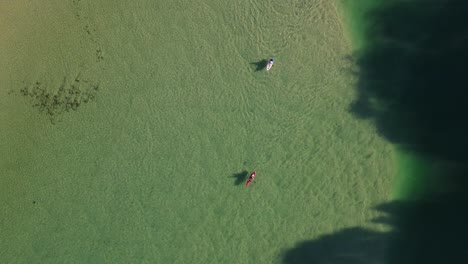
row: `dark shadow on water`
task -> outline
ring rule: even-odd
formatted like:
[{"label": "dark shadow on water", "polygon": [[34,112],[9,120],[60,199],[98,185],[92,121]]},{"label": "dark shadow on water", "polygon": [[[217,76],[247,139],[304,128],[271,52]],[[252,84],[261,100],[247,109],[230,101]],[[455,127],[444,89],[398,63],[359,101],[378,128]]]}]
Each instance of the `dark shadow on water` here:
[{"label": "dark shadow on water", "polygon": [[253,62],[249,64],[254,65],[256,66],[255,71],[260,71],[266,69],[266,68],[268,61],[265,59],[263,59],[257,62]]},{"label": "dark shadow on water", "polygon": [[390,226],[390,231],[383,232],[357,227],[347,228],[335,233],[323,235],[317,239],[298,243],[295,247],[284,252],[281,257],[284,264],[371,264],[379,263],[394,264],[418,264],[467,263],[466,248],[466,240],[468,236],[468,194],[464,191],[468,186],[466,179],[466,171],[462,171],[463,178],[453,179],[455,183],[460,184],[458,187],[444,193],[435,194],[418,201],[396,201],[379,205],[375,209],[384,215],[373,220],[374,222]]},{"label": "dark shadow on water", "polygon": [[460,0],[387,0],[384,5],[369,12],[367,17],[370,25],[366,35],[368,46],[356,54],[356,62],[359,69],[358,78],[358,97],[349,110],[359,117],[374,120],[379,132],[388,140],[405,148],[414,153],[439,159],[463,162],[468,159],[468,124],[466,120],[468,112],[468,81],[467,77],[468,44],[468,1]]},{"label": "dark shadow on water", "polygon": [[235,178],[235,180],[234,184],[236,185],[240,185],[246,181],[248,177],[248,171],[244,170],[244,171],[237,173],[232,174],[234,175],[228,176]]},{"label": "dark shadow on water", "polygon": [[[308,241],[301,242],[282,254],[283,264],[309,263],[332,264],[373,264],[377,263],[408,264],[468,263],[466,244],[468,236],[468,121],[468,112],[468,0],[385,0],[383,4],[368,13],[367,18],[369,25],[366,36],[365,49],[358,51],[353,58],[358,69],[357,99],[349,110],[358,117],[373,121],[382,137],[412,154],[437,164],[437,169],[427,171],[419,184],[431,187],[429,192],[411,201],[396,201],[379,205],[374,209],[383,214],[372,221],[391,227],[391,231],[383,232],[355,227],[349,228]],[[310,219],[311,225],[315,219]]]},{"label": "dark shadow on water", "polygon": [[325,235],[316,240],[301,242],[294,248],[286,252],[282,257],[283,263],[288,264],[362,264],[381,263],[383,251],[385,251],[387,235],[382,233],[361,228],[356,227],[354,228],[349,228],[333,234]]}]

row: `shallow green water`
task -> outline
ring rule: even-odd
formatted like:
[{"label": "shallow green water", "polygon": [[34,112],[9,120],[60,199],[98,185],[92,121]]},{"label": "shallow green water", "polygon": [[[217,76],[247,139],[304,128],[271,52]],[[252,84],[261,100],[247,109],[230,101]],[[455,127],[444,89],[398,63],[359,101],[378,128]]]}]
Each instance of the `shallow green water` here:
[{"label": "shallow green water", "polygon": [[[137,3],[77,0],[69,2],[51,0],[41,4],[24,1],[0,3],[2,12],[0,46],[1,79],[0,100],[0,146],[2,233],[0,258],[10,262],[47,262],[255,263],[279,262],[283,252],[297,243],[351,226],[368,226],[376,213],[371,208],[389,198],[394,164],[392,150],[376,133],[371,124],[354,118],[347,109],[354,98],[354,77],[348,73],[352,63],[345,58],[352,52],[336,2],[325,0],[303,1],[234,1],[226,3],[208,0],[188,4],[184,1],[141,1]],[[257,170],[257,183],[247,188],[232,175],[244,171]],[[276,62],[271,71],[256,71],[254,63],[274,55]],[[61,97],[55,103],[45,95]]]}]

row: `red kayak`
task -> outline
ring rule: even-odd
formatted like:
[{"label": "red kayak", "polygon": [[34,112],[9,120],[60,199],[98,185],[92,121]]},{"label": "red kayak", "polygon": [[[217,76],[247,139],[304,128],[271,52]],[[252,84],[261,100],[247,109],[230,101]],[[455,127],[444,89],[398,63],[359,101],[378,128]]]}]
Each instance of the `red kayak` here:
[{"label": "red kayak", "polygon": [[256,171],[253,171],[250,175],[246,183],[246,186],[249,186],[254,179],[256,175]]}]

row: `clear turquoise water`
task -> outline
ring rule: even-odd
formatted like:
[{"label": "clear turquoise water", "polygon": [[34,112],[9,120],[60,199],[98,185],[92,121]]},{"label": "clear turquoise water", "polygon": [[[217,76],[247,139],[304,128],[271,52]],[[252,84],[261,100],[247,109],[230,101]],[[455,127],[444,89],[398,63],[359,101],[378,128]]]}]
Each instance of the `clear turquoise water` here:
[{"label": "clear turquoise water", "polygon": [[[370,123],[356,119],[348,110],[355,96],[353,76],[348,73],[353,63],[346,59],[352,51],[338,3],[326,0],[304,1],[237,1],[224,3],[208,0],[191,3],[180,1],[141,1],[137,3],[77,0],[69,2],[51,0],[44,3],[21,1],[0,3],[1,16],[0,27],[4,33],[0,38],[1,87],[0,92],[0,146],[2,233],[0,258],[6,262],[97,263],[107,262],[196,263],[278,263],[284,251],[302,241],[352,226],[383,228],[369,223],[376,214],[372,207],[390,198],[394,170],[393,149],[378,136]],[[257,182],[247,188],[232,175],[245,171],[257,170]],[[253,63],[273,56],[277,59],[271,71],[256,71]],[[46,94],[59,96],[56,103]]]}]

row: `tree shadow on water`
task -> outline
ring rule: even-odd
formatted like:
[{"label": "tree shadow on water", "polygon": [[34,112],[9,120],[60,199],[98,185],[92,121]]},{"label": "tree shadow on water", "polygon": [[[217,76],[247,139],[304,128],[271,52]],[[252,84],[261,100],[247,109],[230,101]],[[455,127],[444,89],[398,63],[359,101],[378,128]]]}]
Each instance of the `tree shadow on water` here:
[{"label": "tree shadow on water", "polygon": [[244,171],[237,173],[232,174],[234,175],[228,176],[235,178],[235,179],[234,185],[240,185],[246,181],[248,176],[248,171],[244,170]]},{"label": "tree shadow on water", "polygon": [[456,161],[466,161],[468,156],[468,122],[465,121],[468,113],[468,83],[466,66],[468,56],[468,0],[388,0],[367,14],[368,29],[365,36],[367,45],[356,54],[356,63],[359,69],[357,90],[359,95],[350,110],[359,117],[373,120],[381,135],[390,141],[418,154],[429,156],[433,158]]},{"label": "tree shadow on water", "polygon": [[257,62],[253,62],[249,64],[254,65],[256,66],[255,71],[262,71],[260,70],[266,69],[266,68],[268,61],[265,59],[263,59]]},{"label": "tree shadow on water", "polygon": [[308,241],[301,242],[282,254],[282,263],[287,264],[305,263],[328,264],[374,264],[378,263],[405,264],[468,263],[466,245],[468,234],[468,124],[468,81],[466,64],[468,60],[468,0],[386,0],[367,14],[366,46],[356,54],[355,61],[358,68],[357,99],[350,109],[357,117],[373,120],[381,136],[412,154],[437,164],[437,170],[425,171],[421,181],[413,184],[430,186],[430,191],[425,192],[421,197],[408,201],[396,201],[379,205],[374,209],[385,215],[372,221],[389,226],[390,231],[384,232],[357,227],[349,228]]},{"label": "tree shadow on water", "polygon": [[385,235],[378,232],[359,228],[351,228],[329,235],[325,235],[316,240],[302,242],[292,249],[286,252],[283,256],[283,263],[288,264],[350,264],[381,263],[382,250],[385,246]]},{"label": "tree shadow on water", "polygon": [[413,201],[395,201],[379,205],[375,209],[385,215],[376,219],[372,222],[388,225],[392,230],[383,232],[358,227],[348,228],[332,234],[324,235],[315,240],[305,241],[300,243],[282,254],[282,264],[381,264],[414,264],[467,263],[465,244],[468,234],[468,195],[464,192],[454,191],[446,193],[434,195],[423,200]]}]

